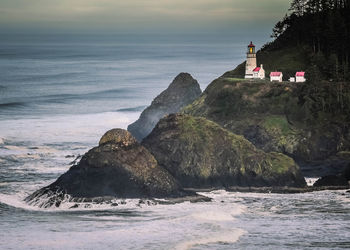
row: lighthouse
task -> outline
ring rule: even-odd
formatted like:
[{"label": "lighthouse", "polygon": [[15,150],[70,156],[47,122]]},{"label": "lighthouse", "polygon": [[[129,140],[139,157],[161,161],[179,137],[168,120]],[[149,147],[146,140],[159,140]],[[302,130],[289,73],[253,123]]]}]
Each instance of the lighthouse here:
[{"label": "lighthouse", "polygon": [[249,45],[248,44],[247,58],[246,63],[245,78],[247,79],[254,78],[254,74],[253,72],[257,67],[257,62],[256,57],[255,46],[251,41]]}]

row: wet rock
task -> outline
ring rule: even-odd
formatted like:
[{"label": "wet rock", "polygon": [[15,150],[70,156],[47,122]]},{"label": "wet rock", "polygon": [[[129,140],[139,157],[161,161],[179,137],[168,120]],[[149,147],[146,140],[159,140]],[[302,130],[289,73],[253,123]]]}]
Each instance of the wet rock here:
[{"label": "wet rock", "polygon": [[103,200],[110,200],[114,198],[130,198],[153,197],[151,198],[174,197],[188,195],[188,192],[184,192],[176,180],[164,169],[159,166],[156,160],[150,152],[136,141],[128,131],[118,129],[114,129],[107,132],[101,139],[98,147],[92,149],[84,155],[79,163],[71,167],[68,172],[59,177],[56,181],[47,187],[40,189],[25,199],[27,202],[41,206],[48,207],[59,203],[68,197],[77,202],[83,202]]}]

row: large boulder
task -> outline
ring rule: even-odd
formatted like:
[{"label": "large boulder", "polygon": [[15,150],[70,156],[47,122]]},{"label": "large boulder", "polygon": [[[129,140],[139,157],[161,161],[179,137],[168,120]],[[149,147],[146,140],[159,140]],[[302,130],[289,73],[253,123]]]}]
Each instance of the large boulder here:
[{"label": "large boulder", "polygon": [[167,116],[160,121],[148,137],[145,138],[142,143],[155,157],[160,165],[169,171],[184,187],[193,188],[218,187],[241,186],[288,186],[301,187],[305,186],[305,181],[293,159],[280,153],[267,153],[257,148],[243,137],[232,133],[215,123],[203,118],[177,114]]},{"label": "large boulder", "polygon": [[132,133],[134,137],[140,141],[149,134],[160,119],[164,116],[168,114],[175,113],[179,112],[182,108],[193,102],[201,93],[200,87],[198,83],[190,74],[186,73],[180,73],[173,81],[165,91],[164,91],[155,98],[149,107],[146,108],[141,114],[139,119],[133,123],[128,126],[128,130]]},{"label": "large boulder", "polygon": [[37,191],[25,199],[30,203],[46,207],[53,206],[59,206],[64,199],[69,199],[74,201],[99,197],[129,198],[180,197],[186,194],[181,189],[177,181],[165,170],[158,165],[156,160],[150,152],[136,141],[129,132],[121,129],[113,129],[105,134],[101,139],[98,147],[93,148],[85,154],[77,165],[71,167],[68,172],[59,177],[54,183]]}]

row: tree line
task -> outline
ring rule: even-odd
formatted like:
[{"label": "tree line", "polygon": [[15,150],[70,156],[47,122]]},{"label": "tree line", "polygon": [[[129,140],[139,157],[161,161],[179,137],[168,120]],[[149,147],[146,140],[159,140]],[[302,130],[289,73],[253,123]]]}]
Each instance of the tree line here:
[{"label": "tree line", "polygon": [[316,67],[311,67],[311,76],[320,75],[319,77],[339,81],[350,79],[350,66],[349,62],[350,52],[350,0],[293,0],[290,7],[289,12],[284,18],[275,25],[272,36],[276,40],[268,46],[277,47],[289,45],[298,46],[307,46],[312,54],[311,59],[311,64]]}]

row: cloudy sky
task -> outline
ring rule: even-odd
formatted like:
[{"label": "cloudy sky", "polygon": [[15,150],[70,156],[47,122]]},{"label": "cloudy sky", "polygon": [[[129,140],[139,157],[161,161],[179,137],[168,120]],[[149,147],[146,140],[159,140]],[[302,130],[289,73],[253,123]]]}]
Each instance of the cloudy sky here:
[{"label": "cloudy sky", "polygon": [[285,14],[291,0],[0,0],[0,31],[44,30],[91,31],[97,30],[104,31],[139,31],[143,30],[150,31],[207,31],[244,29],[248,28],[261,29],[269,28]]}]

